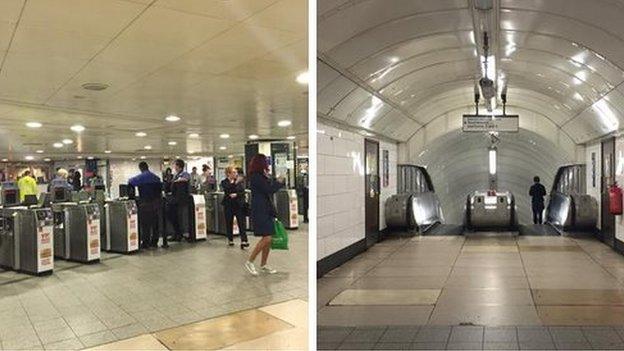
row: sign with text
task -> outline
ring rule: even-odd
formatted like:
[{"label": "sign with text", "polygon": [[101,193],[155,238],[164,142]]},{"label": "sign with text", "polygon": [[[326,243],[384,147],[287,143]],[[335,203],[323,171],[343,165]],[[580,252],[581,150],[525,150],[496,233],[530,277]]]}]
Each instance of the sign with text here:
[{"label": "sign with text", "polygon": [[464,132],[518,132],[519,128],[519,115],[463,115],[463,119],[462,128]]}]

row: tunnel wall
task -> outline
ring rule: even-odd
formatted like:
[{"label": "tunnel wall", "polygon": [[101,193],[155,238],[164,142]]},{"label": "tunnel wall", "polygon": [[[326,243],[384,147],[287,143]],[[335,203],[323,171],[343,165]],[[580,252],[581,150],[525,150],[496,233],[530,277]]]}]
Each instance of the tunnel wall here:
[{"label": "tunnel wall", "polygon": [[[317,137],[317,243],[318,261],[365,239],[364,158],[364,136],[344,129],[319,123]],[[380,174],[382,178],[380,182],[380,229],[385,229],[385,221],[383,217],[383,209],[385,201],[388,197],[396,193],[396,177],[397,145],[389,142],[380,141]],[[383,187],[383,150],[388,150],[389,162],[388,186]]]},{"label": "tunnel wall", "polygon": [[[433,140],[417,153],[410,153],[409,163],[425,166],[430,174],[441,202],[447,224],[463,224],[465,197],[473,191],[488,189],[488,148],[490,144],[489,135],[482,133],[465,133],[455,130]],[[501,140],[498,144],[498,161],[497,165],[498,189],[510,191],[515,194],[519,223],[528,223],[532,221],[528,190],[532,183],[533,176],[538,174],[549,193],[557,168],[562,165],[574,162],[574,152],[565,152],[560,146],[538,134],[521,128],[518,133],[508,133],[501,136]]]}]

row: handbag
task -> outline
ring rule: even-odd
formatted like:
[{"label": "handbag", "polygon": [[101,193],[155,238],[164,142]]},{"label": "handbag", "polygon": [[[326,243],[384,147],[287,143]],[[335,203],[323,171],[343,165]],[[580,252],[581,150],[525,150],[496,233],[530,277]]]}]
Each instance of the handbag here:
[{"label": "handbag", "polygon": [[272,236],[271,249],[278,250],[288,250],[288,235],[286,230],[284,226],[277,218],[274,222],[274,235]]}]

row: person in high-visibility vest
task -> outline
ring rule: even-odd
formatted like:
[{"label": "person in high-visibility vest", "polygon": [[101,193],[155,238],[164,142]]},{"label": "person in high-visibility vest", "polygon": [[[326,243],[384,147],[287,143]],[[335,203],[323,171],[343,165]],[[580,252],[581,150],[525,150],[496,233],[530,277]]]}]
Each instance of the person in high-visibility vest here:
[{"label": "person in high-visibility vest", "polygon": [[37,182],[31,175],[31,170],[26,170],[22,175],[22,177],[18,180],[17,184],[19,189],[19,194],[20,202],[24,202],[25,197],[28,195],[32,195],[37,196],[38,194]]}]

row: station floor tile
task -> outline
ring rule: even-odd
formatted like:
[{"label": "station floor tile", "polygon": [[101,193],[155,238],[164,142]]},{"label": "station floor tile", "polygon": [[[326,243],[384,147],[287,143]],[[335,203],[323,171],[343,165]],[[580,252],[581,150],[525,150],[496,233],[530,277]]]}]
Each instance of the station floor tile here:
[{"label": "station floor tile", "polygon": [[432,305],[436,303],[441,291],[440,289],[348,289],[343,291],[330,301],[329,305]]}]

